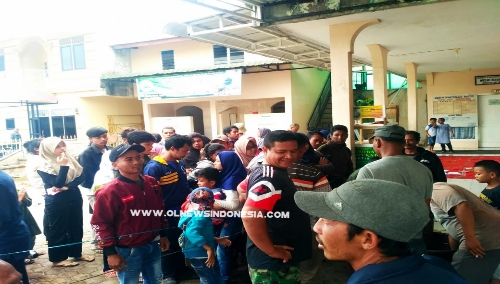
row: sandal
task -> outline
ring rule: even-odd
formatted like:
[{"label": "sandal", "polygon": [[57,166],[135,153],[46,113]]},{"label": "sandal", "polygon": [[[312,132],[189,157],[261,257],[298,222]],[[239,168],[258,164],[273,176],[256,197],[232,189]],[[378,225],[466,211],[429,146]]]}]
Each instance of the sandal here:
[{"label": "sandal", "polygon": [[90,249],[92,250],[96,253],[99,254],[103,254],[103,249],[99,247],[95,247]]},{"label": "sandal", "polygon": [[27,258],[29,259],[25,259],[24,262],[25,265],[29,265],[35,263],[35,260],[33,259]]},{"label": "sandal", "polygon": [[66,261],[62,261],[56,264],[57,263],[53,263],[53,267],[73,267],[79,265],[79,263],[77,262],[72,262],[68,260],[64,260]]},{"label": "sandal", "polygon": [[106,277],[111,278],[116,278],[117,276],[117,274],[115,270],[107,270],[109,271],[105,271],[104,273]]},{"label": "sandal", "polygon": [[79,256],[81,257],[75,257],[74,260],[77,261],[82,261],[91,262],[95,260],[95,257],[83,255]]}]

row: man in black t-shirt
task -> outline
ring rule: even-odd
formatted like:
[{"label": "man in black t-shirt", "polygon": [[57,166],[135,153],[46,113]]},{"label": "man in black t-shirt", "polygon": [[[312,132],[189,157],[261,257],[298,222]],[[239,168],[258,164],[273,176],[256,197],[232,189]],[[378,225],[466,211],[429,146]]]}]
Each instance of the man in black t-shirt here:
[{"label": "man in black t-shirt", "polygon": [[420,139],[420,133],[413,131],[406,131],[405,139],[404,154],[411,157],[415,160],[426,166],[430,170],[432,174],[434,183],[439,182],[447,182],[447,178],[442,164],[439,158],[436,154],[418,146]]},{"label": "man in black t-shirt", "polygon": [[310,258],[311,254],[311,239],[309,219],[309,215],[299,209],[294,200],[294,195],[297,190],[288,175],[287,170],[297,158],[298,147],[295,134],[291,132],[278,130],[272,132],[265,137],[263,150],[265,159],[261,166],[257,166],[249,176],[247,199],[242,211],[242,219],[248,236],[247,245],[247,257],[252,283],[269,283],[292,284],[300,283],[300,276],[299,263]]}]

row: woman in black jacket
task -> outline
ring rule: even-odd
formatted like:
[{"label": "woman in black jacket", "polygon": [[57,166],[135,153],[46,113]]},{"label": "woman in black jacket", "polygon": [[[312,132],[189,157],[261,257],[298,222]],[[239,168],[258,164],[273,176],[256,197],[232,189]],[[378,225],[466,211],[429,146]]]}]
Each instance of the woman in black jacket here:
[{"label": "woman in black jacket", "polygon": [[46,231],[49,248],[49,259],[55,267],[70,267],[78,265],[78,262],[73,262],[66,259],[71,256],[75,260],[86,261],[94,261],[93,257],[82,255],[83,221],[83,202],[81,193],[78,187],[84,180],[83,169],[80,165],[73,157],[66,153],[66,144],[62,139],[55,137],[51,137],[43,139],[40,145],[40,156],[44,162],[37,170],[44,183],[44,187],[46,192],[45,199],[45,212],[49,226]]}]

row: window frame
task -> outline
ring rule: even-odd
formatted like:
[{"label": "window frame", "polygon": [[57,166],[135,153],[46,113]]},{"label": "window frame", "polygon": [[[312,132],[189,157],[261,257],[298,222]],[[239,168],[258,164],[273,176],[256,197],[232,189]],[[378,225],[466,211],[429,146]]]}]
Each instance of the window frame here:
[{"label": "window frame", "polygon": [[175,69],[175,54],[174,50],[163,50],[165,51],[161,51],[162,67],[163,70],[170,70]]},{"label": "window frame", "polygon": [[[6,130],[12,130],[16,129],[15,122],[15,118],[6,118],[5,121]],[[12,124],[13,127],[9,127],[9,123],[13,123]]]},{"label": "window frame", "polygon": [[62,71],[82,70],[86,69],[85,45],[83,36],[75,36],[77,37],[65,38],[59,40],[60,47],[61,67]]}]

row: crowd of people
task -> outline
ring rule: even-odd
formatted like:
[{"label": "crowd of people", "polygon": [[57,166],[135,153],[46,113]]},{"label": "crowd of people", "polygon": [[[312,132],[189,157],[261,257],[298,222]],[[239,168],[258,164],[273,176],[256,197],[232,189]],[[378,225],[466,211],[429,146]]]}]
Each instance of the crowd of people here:
[{"label": "crowd of people", "polygon": [[[370,139],[378,157],[359,170],[354,170],[351,151],[345,143],[349,136],[347,126],[335,125],[329,131],[308,129],[307,134],[298,132],[300,126],[294,123],[286,130],[257,129],[255,136],[246,135],[233,125],[224,128],[223,133],[211,139],[199,133],[180,135],[170,126],[164,127],[159,134],[128,128],[121,132],[122,143],[113,148],[108,146],[108,131],[102,127],[92,127],[87,132],[90,146],[76,157],[68,153],[65,141],[56,137],[31,140],[24,145],[30,155],[26,172],[32,185],[31,195],[43,195],[45,204],[43,232],[48,242],[48,256],[54,267],[73,267],[84,261],[93,262],[96,257],[82,254],[83,222],[83,195],[88,199],[96,253],[102,253],[103,273],[108,277],[117,277],[120,283],[176,283],[195,272],[201,283],[231,283],[236,265],[247,268],[251,283],[314,283],[327,276],[320,268],[324,259],[346,261],[352,268],[349,283],[500,283],[500,210],[500,163],[488,160],[475,164],[476,180],[489,184],[479,197],[456,185],[448,184],[441,162],[435,154],[419,146],[420,134],[395,125],[380,126]],[[33,249],[35,236],[42,233],[27,208],[31,199],[25,190],[17,191],[13,179],[0,170],[0,260],[0,276],[15,269],[24,283],[30,283],[25,266],[33,262]],[[456,250],[452,262],[428,255],[427,249],[432,238],[434,219],[441,223],[450,235],[450,249]],[[433,125],[425,133],[432,135]]]}]

